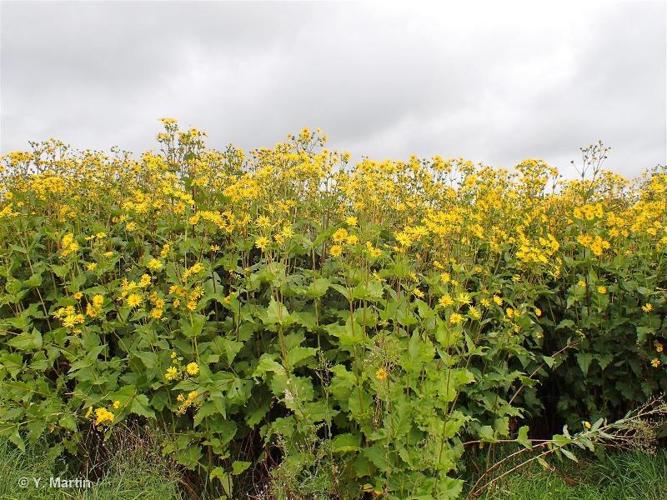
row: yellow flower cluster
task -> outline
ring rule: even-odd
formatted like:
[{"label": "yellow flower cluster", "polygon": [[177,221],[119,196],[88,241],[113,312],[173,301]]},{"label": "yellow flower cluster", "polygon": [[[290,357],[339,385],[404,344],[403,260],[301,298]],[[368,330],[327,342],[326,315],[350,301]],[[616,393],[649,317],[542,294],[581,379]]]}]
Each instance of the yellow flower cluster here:
[{"label": "yellow flower cluster", "polygon": [[582,234],[577,237],[577,242],[583,246],[591,250],[595,256],[601,256],[606,249],[607,251],[610,247],[610,243],[598,235],[594,235]]},{"label": "yellow flower cluster", "polygon": [[73,253],[77,252],[80,248],[79,244],[76,241],[72,233],[68,233],[63,236],[61,243],[61,256],[65,257]]},{"label": "yellow flower cluster", "polygon": [[187,397],[182,394],[177,395],[177,400],[180,404],[177,413],[182,415],[191,407],[196,405],[199,394],[197,391],[192,391],[188,393]]},{"label": "yellow flower cluster", "polygon": [[102,407],[95,409],[95,426],[106,425],[113,423],[115,417],[113,413],[106,409]]},{"label": "yellow flower cluster", "polygon": [[57,309],[54,314],[54,317],[62,321],[63,326],[75,333],[79,333],[81,331],[75,327],[82,324],[85,322],[85,318],[83,314],[77,312],[74,306],[70,305],[71,306],[62,307]]}]

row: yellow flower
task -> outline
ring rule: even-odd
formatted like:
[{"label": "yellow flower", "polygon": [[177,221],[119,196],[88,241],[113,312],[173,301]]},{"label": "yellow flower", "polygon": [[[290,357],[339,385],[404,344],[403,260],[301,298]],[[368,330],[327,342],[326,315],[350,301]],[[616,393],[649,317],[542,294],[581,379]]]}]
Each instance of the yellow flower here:
[{"label": "yellow flower", "polygon": [[201,273],[204,269],[204,268],[203,264],[198,262],[194,264],[183,273],[183,279],[185,280],[189,279],[192,276]]},{"label": "yellow flower", "polygon": [[86,315],[92,318],[97,317],[98,313],[98,311],[90,302],[86,307]]},{"label": "yellow flower", "polygon": [[500,297],[496,295],[493,295],[492,299],[496,305],[501,306],[503,302],[503,299]]},{"label": "yellow flower", "polygon": [[99,408],[95,410],[95,417],[96,415],[95,424],[96,426],[113,423],[114,417],[113,413],[104,408]]},{"label": "yellow flower", "polygon": [[94,308],[99,308],[103,305],[104,301],[104,297],[100,294],[97,294],[93,296],[92,304],[93,303]]},{"label": "yellow flower", "polygon": [[655,340],[654,345],[656,352],[661,353],[662,353],[664,349],[664,345],[660,342]]},{"label": "yellow flower", "polygon": [[112,406],[113,406],[114,409],[119,409],[121,405],[120,401],[116,400],[117,401],[114,401]]},{"label": "yellow flower", "polygon": [[191,376],[196,376],[199,372],[199,367],[197,363],[195,362],[190,362],[186,367],[186,372]]},{"label": "yellow flower", "polygon": [[534,309],[535,314],[537,317],[541,317],[542,313],[541,309],[537,308]]},{"label": "yellow flower", "polygon": [[270,241],[267,237],[264,236],[258,237],[255,242],[255,246],[261,250],[264,251],[270,243]]},{"label": "yellow flower", "polygon": [[334,245],[330,248],[330,252],[332,256],[337,257],[341,255],[343,250],[342,246],[338,245]]},{"label": "yellow flower", "polygon": [[462,292],[463,293],[459,293],[456,300],[460,303],[463,304],[469,304],[471,301],[470,295],[468,293]]},{"label": "yellow flower", "polygon": [[179,374],[178,369],[174,366],[170,366],[166,371],[164,376],[167,381],[171,381],[175,380],[179,378]]},{"label": "yellow flower", "polygon": [[602,295],[603,295],[607,293],[607,288],[604,286],[598,286],[597,289],[598,293]]},{"label": "yellow flower", "polygon": [[76,300],[80,300],[83,296],[83,293],[81,292],[77,292],[73,294],[73,298]]},{"label": "yellow flower", "polygon": [[421,299],[422,298],[424,298],[425,294],[419,288],[415,288],[413,291],[413,294],[417,297]]},{"label": "yellow flower", "polygon": [[143,274],[140,279],[139,284],[142,288],[148,287],[151,284],[152,278],[149,274]]},{"label": "yellow flower", "polygon": [[653,358],[651,361],[651,366],[655,368],[659,367],[661,365],[661,361],[657,358]]},{"label": "yellow flower", "polygon": [[468,314],[472,320],[477,320],[481,319],[481,313],[476,307],[472,306],[468,308]]},{"label": "yellow flower", "polygon": [[452,313],[449,319],[450,324],[455,325],[456,325],[462,322],[464,318],[461,314],[457,313]]},{"label": "yellow flower", "polygon": [[507,317],[511,319],[514,315],[514,309],[510,307],[509,307],[505,310]]},{"label": "yellow flower", "polygon": [[448,294],[444,294],[439,300],[439,304],[444,307],[446,307],[451,306],[454,302],[450,295]]},{"label": "yellow flower", "polygon": [[347,239],[348,235],[348,231],[344,228],[339,228],[341,229],[336,230],[333,235],[332,238],[335,242],[341,242]]},{"label": "yellow flower", "polygon": [[375,258],[379,257],[382,253],[382,251],[378,248],[374,247],[372,243],[368,240],[366,243],[366,249],[368,253],[371,257]]},{"label": "yellow flower", "polygon": [[137,307],[141,305],[143,301],[143,299],[140,295],[136,294],[130,294],[127,298],[127,305],[132,308]]},{"label": "yellow flower", "polygon": [[386,369],[382,367],[377,370],[375,374],[375,378],[380,381],[383,381],[387,379],[389,374],[387,370]]},{"label": "yellow flower", "polygon": [[590,430],[592,426],[590,422],[588,421],[583,421],[583,425],[586,430]]},{"label": "yellow flower", "polygon": [[163,268],[163,263],[158,259],[154,258],[149,261],[147,265],[148,269],[152,270],[153,271],[158,271]]},{"label": "yellow flower", "polygon": [[64,235],[61,241],[62,255],[64,257],[69,255],[78,251],[80,247],[76,241],[72,233],[67,233],[69,234]]},{"label": "yellow flower", "polygon": [[93,271],[97,269],[98,264],[94,262],[90,263],[89,262],[86,266],[86,269],[89,271]]},{"label": "yellow flower", "polygon": [[653,309],[653,305],[650,303],[646,303],[646,304],[642,306],[642,310],[646,313],[650,313]]},{"label": "yellow flower", "polygon": [[357,217],[353,216],[348,216],[345,220],[346,223],[350,226],[356,226],[358,222]]}]

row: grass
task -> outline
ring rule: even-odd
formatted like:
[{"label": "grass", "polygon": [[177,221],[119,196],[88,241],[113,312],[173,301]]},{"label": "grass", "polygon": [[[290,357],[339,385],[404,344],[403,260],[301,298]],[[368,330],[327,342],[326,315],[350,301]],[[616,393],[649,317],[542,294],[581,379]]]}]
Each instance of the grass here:
[{"label": "grass", "polygon": [[[151,452],[134,447],[122,453],[115,453],[105,466],[105,477],[88,489],[57,489],[49,486],[49,477],[73,479],[84,475],[72,471],[65,461],[43,445],[32,445],[27,452],[22,452],[6,441],[0,440],[0,500],[29,498],[33,500],[62,499],[103,500],[146,499],[165,500],[184,497],[179,489],[178,476]],[[597,458],[581,459],[579,463],[565,462],[548,472],[537,465],[524,468],[498,482],[482,498],[486,500],[540,500],[544,499],[575,500],[661,500],[667,497],[667,450],[662,449],[653,456],[638,452],[610,453]],[[20,478],[28,478],[30,482],[26,488],[19,485]],[[40,487],[35,487],[31,478],[41,478]]]},{"label": "grass", "polygon": [[[79,478],[84,479],[84,475],[74,470],[60,457],[55,456],[46,446],[40,445],[31,446],[27,452],[22,452],[6,441],[0,440],[0,500],[27,499],[36,500],[69,499],[96,500],[153,499],[167,500],[181,497],[176,476],[168,472],[162,464],[146,460],[146,454],[136,451],[114,455],[105,465],[105,476],[88,488],[60,488],[50,486],[50,478],[74,479]],[[40,478],[39,486],[35,486],[32,478]],[[27,487],[20,484],[27,479]]]},{"label": "grass", "polygon": [[564,463],[551,471],[544,470],[540,465],[531,466],[505,478],[482,498],[489,500],[511,499],[516,500],[539,500],[543,499],[578,500],[661,500],[667,498],[667,450],[659,450],[654,456],[639,452],[611,453],[595,459],[582,460],[577,464],[573,462]]}]

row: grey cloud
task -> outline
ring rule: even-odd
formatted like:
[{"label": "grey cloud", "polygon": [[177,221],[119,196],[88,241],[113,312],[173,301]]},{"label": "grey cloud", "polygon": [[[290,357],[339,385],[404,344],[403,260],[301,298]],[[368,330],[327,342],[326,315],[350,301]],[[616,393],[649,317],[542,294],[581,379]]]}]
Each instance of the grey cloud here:
[{"label": "grey cloud", "polygon": [[466,7],[443,4],[392,5],[369,3],[114,2],[92,3],[2,2],[0,63],[1,77],[1,150],[24,148],[28,140],[57,136],[79,147],[106,148],[115,144],[130,150],[153,148],[159,117],[174,116],[185,126],[196,126],[209,132],[209,144],[219,148],[232,141],[246,148],[273,144],[303,126],[321,127],[330,135],[331,146],[349,150],[356,156],[405,157],[409,154],[459,156],[508,167],[527,157],[540,157],[570,173],[569,160],[578,157],[578,147],[600,138],[614,147],[609,166],[629,176],[665,160],[665,3],[657,1],[539,7],[529,3],[477,4]]}]

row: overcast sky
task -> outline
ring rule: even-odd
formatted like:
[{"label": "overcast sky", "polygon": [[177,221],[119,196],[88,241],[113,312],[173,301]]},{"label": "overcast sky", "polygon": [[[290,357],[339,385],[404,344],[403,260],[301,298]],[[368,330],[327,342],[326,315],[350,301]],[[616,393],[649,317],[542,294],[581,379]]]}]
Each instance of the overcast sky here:
[{"label": "overcast sky", "polygon": [[133,151],[155,148],[160,116],[169,116],[208,132],[210,146],[220,148],[231,142],[246,148],[271,145],[304,126],[321,127],[330,137],[330,146],[379,159],[440,154],[509,167],[528,157],[540,157],[570,173],[569,160],[579,158],[578,147],[601,139],[613,148],[607,167],[629,176],[666,161],[666,1],[608,2],[491,2],[389,3],[112,2],[1,2],[0,92],[0,151],[27,148],[27,141],[56,137],[81,148],[108,148],[114,144]]}]

